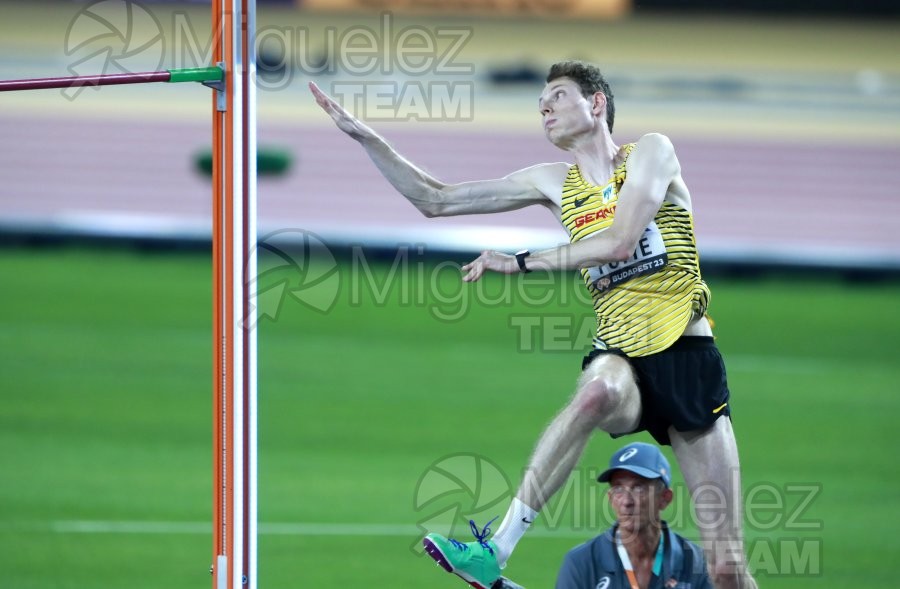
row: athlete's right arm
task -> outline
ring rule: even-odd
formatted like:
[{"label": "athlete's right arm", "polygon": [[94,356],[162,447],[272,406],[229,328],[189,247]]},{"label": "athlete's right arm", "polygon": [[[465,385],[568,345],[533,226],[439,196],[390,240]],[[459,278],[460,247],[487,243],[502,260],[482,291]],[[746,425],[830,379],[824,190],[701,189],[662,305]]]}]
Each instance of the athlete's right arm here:
[{"label": "athlete's right arm", "polygon": [[553,202],[538,187],[545,183],[542,179],[542,167],[547,166],[558,166],[558,164],[547,164],[524,169],[499,179],[448,184],[440,181],[419,168],[396,151],[377,133],[351,114],[311,81],[309,87],[320,107],[331,116],[337,127],[359,142],[385,178],[426,217],[449,216],[507,211],[537,204],[552,206]]}]

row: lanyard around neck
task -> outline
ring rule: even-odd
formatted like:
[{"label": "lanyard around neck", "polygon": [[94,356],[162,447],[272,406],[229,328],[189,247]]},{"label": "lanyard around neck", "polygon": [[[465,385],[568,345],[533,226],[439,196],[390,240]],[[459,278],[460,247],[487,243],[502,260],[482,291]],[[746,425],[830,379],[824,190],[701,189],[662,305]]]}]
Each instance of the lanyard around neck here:
[{"label": "lanyard around neck", "polygon": [[[640,589],[630,559],[624,546],[621,540],[618,528],[615,536],[618,553],[632,589]],[[653,573],[657,575],[661,573],[663,558],[663,535],[661,532],[654,562]]]}]

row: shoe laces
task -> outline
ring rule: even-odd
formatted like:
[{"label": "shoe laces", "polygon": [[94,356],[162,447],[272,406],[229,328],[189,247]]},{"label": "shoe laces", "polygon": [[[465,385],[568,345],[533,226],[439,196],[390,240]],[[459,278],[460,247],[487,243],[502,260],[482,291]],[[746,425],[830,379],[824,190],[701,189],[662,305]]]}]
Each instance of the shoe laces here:
[{"label": "shoe laces", "polygon": [[493,555],[494,551],[487,542],[486,539],[491,533],[490,525],[499,517],[496,517],[486,523],[480,531],[474,520],[470,520],[470,527],[474,537],[479,544],[486,549]]},{"label": "shoe laces", "polygon": [[[486,539],[491,533],[490,524],[494,522],[499,517],[496,517],[491,520],[482,528],[480,530],[474,520],[469,521],[471,530],[478,543],[492,554],[494,554],[494,551],[486,541]],[[461,551],[467,551],[469,548],[467,544],[460,542],[453,538],[448,538],[449,542],[457,549]]]},{"label": "shoe laces", "polygon": [[463,551],[469,550],[467,545],[452,538],[449,538],[449,542],[457,549]]}]

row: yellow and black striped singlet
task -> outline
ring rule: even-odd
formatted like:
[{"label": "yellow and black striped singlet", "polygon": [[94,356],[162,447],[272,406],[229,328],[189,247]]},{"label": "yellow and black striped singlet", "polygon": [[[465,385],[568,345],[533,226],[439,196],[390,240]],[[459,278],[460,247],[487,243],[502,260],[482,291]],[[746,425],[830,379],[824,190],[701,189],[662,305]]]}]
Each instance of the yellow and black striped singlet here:
[{"label": "yellow and black striped singlet", "polygon": [[[700,274],[691,213],[683,208],[670,202],[664,202],[639,243],[634,255],[627,261],[581,270],[586,284],[592,296],[598,327],[594,345],[599,348],[618,348],[630,356],[644,356],[665,350],[680,337],[691,318],[705,314],[710,293]],[[577,165],[571,166],[563,186],[561,219],[573,243],[596,234],[612,225],[618,198],[618,193],[626,179],[626,161],[636,144],[627,144],[625,159],[605,186],[595,186],[584,180]]]}]

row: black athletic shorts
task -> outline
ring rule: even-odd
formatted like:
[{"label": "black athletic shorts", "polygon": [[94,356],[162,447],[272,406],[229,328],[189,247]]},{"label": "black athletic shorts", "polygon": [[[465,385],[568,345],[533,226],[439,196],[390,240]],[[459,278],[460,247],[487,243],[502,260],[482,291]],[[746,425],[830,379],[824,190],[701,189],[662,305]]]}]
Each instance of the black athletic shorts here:
[{"label": "black athletic shorts", "polygon": [[641,357],[629,357],[619,349],[593,350],[583,359],[582,366],[583,370],[598,356],[606,354],[616,354],[626,359],[634,371],[641,396],[642,412],[638,426],[634,431],[611,436],[616,437],[647,430],[659,444],[671,445],[668,430],[671,425],[681,432],[706,429],[722,416],[730,416],[729,395],[724,364],[713,337],[699,336],[683,336],[663,352]]}]

